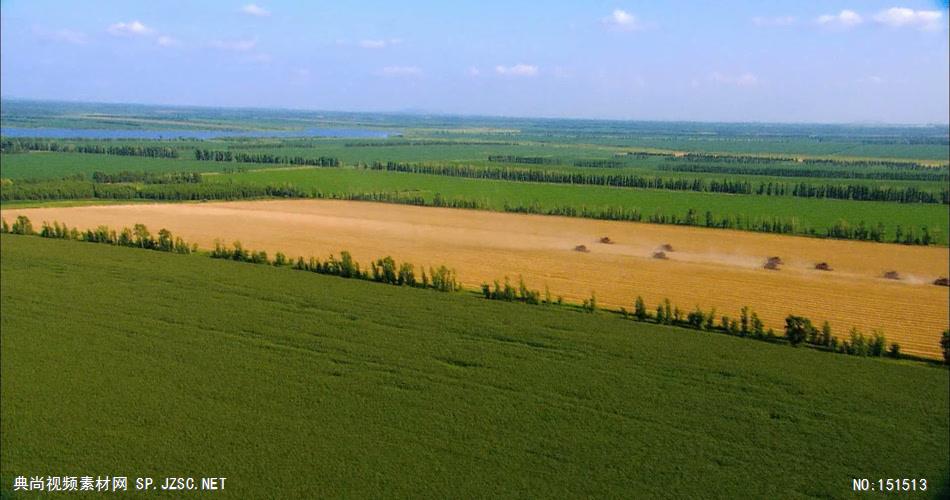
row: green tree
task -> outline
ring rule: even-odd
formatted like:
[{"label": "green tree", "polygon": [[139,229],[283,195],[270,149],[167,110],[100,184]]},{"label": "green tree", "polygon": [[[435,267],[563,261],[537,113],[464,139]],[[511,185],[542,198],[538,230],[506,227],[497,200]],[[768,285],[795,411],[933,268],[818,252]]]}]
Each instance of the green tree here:
[{"label": "green tree", "polygon": [[644,321],[648,318],[648,313],[642,296],[638,296],[635,301],[634,308],[634,314],[636,318],[640,321]]},{"label": "green tree", "polygon": [[794,347],[804,342],[815,328],[809,319],[801,316],[789,315],[785,321],[785,336]]},{"label": "green tree", "polygon": [[820,344],[826,347],[831,347],[832,336],[832,330],[829,322],[827,320],[822,323],[820,340]]},{"label": "green tree", "polygon": [[164,228],[159,231],[158,236],[157,246],[159,250],[169,252],[173,250],[174,242],[171,232]]},{"label": "green tree", "polygon": [[153,242],[150,233],[145,225],[141,224],[134,224],[132,232],[133,232],[134,242],[135,246],[142,248],[150,248],[153,246]]},{"label": "green tree", "polygon": [[751,331],[754,337],[761,339],[765,337],[764,325],[762,321],[755,312],[752,312],[750,320],[751,324]]},{"label": "green tree", "polygon": [[34,234],[34,230],[31,222],[29,218],[25,216],[21,215],[17,217],[12,226],[11,231],[13,234],[26,235],[30,235]]},{"label": "green tree", "polygon": [[749,310],[748,306],[743,306],[740,311],[740,335],[744,337],[744,336],[748,335],[750,331],[749,327],[750,325]]}]

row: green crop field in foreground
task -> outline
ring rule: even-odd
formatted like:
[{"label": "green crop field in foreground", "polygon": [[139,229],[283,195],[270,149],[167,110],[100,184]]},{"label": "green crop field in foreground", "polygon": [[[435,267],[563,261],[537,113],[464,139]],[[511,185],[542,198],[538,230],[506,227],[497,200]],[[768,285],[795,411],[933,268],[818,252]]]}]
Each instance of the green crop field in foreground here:
[{"label": "green crop field in foreground", "polygon": [[950,228],[946,204],[913,204],[769,196],[737,195],[577,185],[513,182],[355,169],[334,169],[306,168],[261,170],[234,174],[205,176],[206,182],[231,182],[264,185],[292,185],[302,190],[337,194],[399,191],[418,195],[430,201],[437,193],[448,199],[476,200],[492,210],[503,210],[506,205],[517,206],[536,205],[543,209],[566,207],[597,209],[621,207],[640,210],[645,215],[656,213],[683,215],[692,207],[702,217],[707,209],[717,216],[738,216],[749,218],[795,220],[799,227],[813,228],[820,234],[839,221],[846,221],[853,226],[862,221],[869,227],[882,223],[888,237],[892,237],[897,226],[918,230],[923,226],[927,226],[936,243],[946,245]]},{"label": "green crop field in foreground", "polygon": [[853,478],[927,478],[930,496],[936,496],[948,481],[948,375],[945,369],[923,364],[841,356],[711,334],[635,323],[610,314],[585,314],[567,309],[485,301],[468,294],[405,289],[248,264],[81,243],[3,235],[0,284],[2,340],[2,489],[8,492],[17,475],[227,476],[224,498],[371,496],[464,497],[495,496],[566,497],[591,496],[849,497]]}]

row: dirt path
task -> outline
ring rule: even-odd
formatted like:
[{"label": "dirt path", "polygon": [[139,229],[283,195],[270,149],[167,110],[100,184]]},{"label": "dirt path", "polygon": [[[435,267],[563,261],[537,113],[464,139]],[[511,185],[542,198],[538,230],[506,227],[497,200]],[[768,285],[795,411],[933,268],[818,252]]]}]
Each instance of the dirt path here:
[{"label": "dirt path", "polygon": [[[42,221],[58,221],[83,228],[105,225],[117,228],[143,222],[154,232],[163,227],[207,249],[216,238],[228,244],[239,239],[246,248],[282,251],[289,256],[323,256],[346,249],[362,264],[384,255],[426,266],[444,264],[456,269],[463,282],[474,287],[485,281],[523,276],[530,287],[542,289],[548,284],[553,294],[578,303],[595,290],[601,305],[632,308],[633,299],[640,294],[652,308],[665,297],[684,309],[716,307],[719,313],[737,317],[740,306],[749,305],[770,326],[780,331],[787,313],[806,315],[818,323],[829,319],[837,336],[846,338],[849,327],[856,326],[866,333],[877,327],[909,353],[939,357],[939,334],[949,323],[950,289],[929,284],[939,276],[948,276],[948,248],[926,248],[645,224],[341,201],[293,200],[188,204],[149,204],[2,210],[8,223],[21,213],[29,216],[37,228]],[[785,262],[777,272],[761,268],[768,256],[779,256]],[[651,256],[663,243],[673,246],[665,261]],[[882,279],[883,272],[897,270],[902,280]],[[814,270],[817,262],[827,262],[834,271]],[[573,249],[584,244],[590,251],[584,254]],[[602,236],[609,236],[614,244],[599,243]]]}]

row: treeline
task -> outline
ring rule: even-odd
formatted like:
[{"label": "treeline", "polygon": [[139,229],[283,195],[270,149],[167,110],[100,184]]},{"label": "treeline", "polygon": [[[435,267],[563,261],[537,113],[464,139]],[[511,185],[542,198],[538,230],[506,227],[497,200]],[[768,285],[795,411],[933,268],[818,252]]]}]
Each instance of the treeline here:
[{"label": "treeline", "polygon": [[[342,251],[339,259],[332,255],[324,261],[311,257],[307,260],[300,256],[294,262],[278,251],[273,259],[269,259],[266,252],[245,249],[238,241],[228,247],[215,240],[215,247],[209,254],[212,258],[285,267],[346,278],[359,279],[399,286],[431,289],[443,292],[461,291],[462,287],[455,271],[441,265],[437,268],[429,267],[428,272],[422,267],[417,268],[408,262],[399,264],[389,256],[373,261],[369,268],[362,269],[348,251]],[[5,219],[0,218],[0,233],[6,233],[107,244],[183,254],[198,253],[197,244],[188,245],[181,237],[175,237],[168,229],[161,229],[154,237],[145,225],[139,224],[117,231],[106,226],[81,231],[55,221],[51,224],[44,222],[40,231],[35,230],[29,218],[21,215],[9,226]]]},{"label": "treeline", "polygon": [[162,146],[120,145],[111,145],[75,143],[67,143],[55,141],[37,139],[5,138],[0,141],[0,153],[14,153],[30,151],[39,151],[73,153],[104,154],[110,155],[164,158],[179,158],[178,149]]},{"label": "treeline", "polygon": [[[703,164],[683,165],[658,165],[658,170],[694,173],[714,173],[761,176],[856,179],[897,180],[924,181],[940,181],[947,182],[950,178],[950,172],[945,168],[930,167],[925,169],[915,170],[877,170],[863,171],[856,169],[815,169],[787,167],[723,166]],[[576,165],[580,166],[602,166],[600,165]],[[617,162],[619,166],[623,166],[624,162]],[[610,160],[599,160],[606,162]]]},{"label": "treeline", "polygon": [[8,226],[6,220],[0,219],[0,232],[24,235],[35,235],[46,238],[65,239],[94,243],[109,244],[115,246],[131,247],[183,254],[197,253],[197,244],[188,245],[181,237],[176,237],[168,230],[163,228],[154,237],[144,224],[136,224],[131,228],[127,227],[117,231],[101,224],[95,229],[88,229],[80,232],[76,227],[70,228],[65,224],[61,224],[55,221],[51,224],[44,221],[39,232],[36,232],[29,218],[21,215],[17,217],[12,226]]},{"label": "treeline", "polygon": [[[681,309],[665,299],[653,309],[649,309],[642,297],[638,296],[634,302],[632,310],[621,308],[619,312],[625,318],[638,321],[728,334],[734,336],[774,342],[785,341],[794,346],[804,343],[820,349],[843,354],[880,357],[886,355],[895,358],[901,357],[899,344],[895,343],[888,345],[884,334],[876,330],[867,337],[856,328],[852,328],[847,338],[841,339],[832,334],[831,325],[826,320],[820,329],[815,327],[808,318],[792,315],[786,317],[784,335],[780,337],[772,328],[766,329],[758,314],[747,307],[742,307],[738,317],[718,316],[715,307],[706,312],[698,307],[690,311]],[[541,291],[529,289],[522,278],[516,288],[506,276],[503,285],[496,280],[493,286],[486,283],[481,284],[482,296],[487,299],[538,305],[563,304],[563,298],[552,301],[550,291],[546,288],[542,299]],[[590,297],[582,302],[581,309],[592,314],[598,310],[596,295],[592,293]],[[950,349],[950,339],[947,339],[945,350]],[[942,348],[945,341],[941,340]]]},{"label": "treeline", "polygon": [[950,191],[943,189],[937,193],[921,190],[917,187],[911,186],[900,188],[860,185],[837,185],[833,184],[821,185],[814,185],[806,183],[800,183],[793,186],[790,194],[797,197],[812,198],[824,198],[846,200],[892,202],[903,203],[934,203],[950,204]]},{"label": "treeline", "polygon": [[505,168],[490,168],[467,165],[432,165],[412,163],[374,161],[369,168],[384,171],[523,182],[587,185],[731,194],[750,194],[770,196],[793,196],[807,198],[823,198],[862,201],[878,201],[908,203],[950,203],[950,193],[945,189],[938,193],[923,191],[915,187],[894,188],[890,187],[871,187],[864,185],[814,185],[805,183],[795,184],[772,182],[753,183],[741,180],[709,180],[702,178],[668,178],[630,174],[596,174],[543,169]]},{"label": "treeline", "polygon": [[369,268],[361,268],[348,251],[342,251],[338,259],[333,255],[322,261],[314,257],[306,259],[299,257],[294,261],[281,252],[277,252],[271,261],[265,252],[244,249],[240,242],[234,242],[231,247],[223,246],[220,241],[215,241],[215,247],[210,254],[212,258],[271,265],[278,267],[288,267],[298,270],[353,279],[359,279],[392,285],[431,289],[444,292],[460,291],[462,287],[455,272],[443,265],[436,268],[430,267],[428,274],[421,266],[417,273],[415,265],[408,263],[397,264],[395,260],[388,256],[372,262]]},{"label": "treeline", "polygon": [[630,164],[622,161],[602,159],[580,159],[573,162],[574,167],[595,168],[622,168],[630,165]]},{"label": "treeline", "polygon": [[819,158],[804,158],[785,156],[766,156],[744,155],[690,152],[681,154],[668,153],[663,155],[672,160],[712,162],[721,163],[796,163],[806,165],[822,165],[844,167],[880,167],[904,170],[929,170],[935,168],[918,162],[868,159],[841,159]]},{"label": "treeline", "polygon": [[195,159],[201,161],[232,162],[270,164],[279,164],[313,166],[328,167],[338,167],[342,164],[338,158],[322,156],[314,158],[309,157],[278,155],[266,153],[257,153],[237,152],[201,149],[195,149]]},{"label": "treeline", "polygon": [[547,165],[557,165],[561,164],[561,160],[557,158],[543,157],[531,157],[507,155],[491,155],[487,157],[489,162],[511,163],[524,164]]},{"label": "treeline", "polygon": [[108,173],[96,171],[92,175],[92,181],[96,183],[108,184],[136,182],[150,184],[201,183],[201,173],[193,172],[161,173],[145,172],[137,172],[125,171],[113,173]]}]

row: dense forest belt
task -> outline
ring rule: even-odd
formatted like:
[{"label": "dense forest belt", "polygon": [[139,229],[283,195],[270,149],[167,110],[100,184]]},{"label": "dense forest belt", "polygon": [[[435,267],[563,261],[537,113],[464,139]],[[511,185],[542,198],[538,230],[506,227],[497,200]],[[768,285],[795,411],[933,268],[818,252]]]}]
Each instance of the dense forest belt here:
[{"label": "dense forest belt", "polygon": [[[945,168],[936,168],[932,167],[918,170],[904,170],[864,171],[856,169],[814,169],[789,166],[788,168],[776,167],[728,166],[713,164],[681,164],[679,165],[658,165],[656,169],[666,171],[704,173],[750,175],[782,177],[830,178],[927,181],[946,182],[950,181],[950,172]],[[628,166],[630,165],[621,163],[615,166]],[[574,166],[589,166],[579,165],[576,161]],[[590,166],[608,166],[595,164]]]},{"label": "dense forest belt", "polygon": [[877,201],[903,203],[950,203],[950,190],[944,189],[934,192],[919,189],[915,187],[874,187],[865,185],[837,184],[814,185],[810,183],[760,182],[755,183],[741,180],[710,180],[703,178],[669,178],[632,174],[604,174],[573,172],[553,169],[493,168],[462,165],[431,165],[415,163],[389,162],[375,162],[369,167],[374,170],[522,182],[534,182],[638,188],[733,194],[749,194],[771,196],[791,196],[807,198],[820,198],[860,201]]},{"label": "dense forest belt", "polygon": [[[82,230],[101,226],[122,227],[140,223],[152,228],[165,228],[202,248],[213,248],[216,237],[226,244],[235,241],[272,255],[279,250],[292,259],[307,255],[322,256],[348,249],[357,261],[368,262],[384,254],[399,261],[420,264],[439,262],[457,271],[459,281],[472,288],[507,275],[516,282],[520,274],[531,289],[545,289],[577,304],[595,292],[602,306],[631,308],[639,294],[652,306],[667,298],[686,309],[716,307],[720,314],[736,317],[742,305],[758,312],[767,327],[781,331],[788,314],[810,317],[818,324],[827,320],[840,336],[854,326],[866,333],[879,329],[906,353],[939,357],[939,336],[948,323],[948,290],[930,282],[948,273],[947,249],[872,244],[618,222],[324,200],[279,200],[254,202],[120,205],[33,209],[3,209],[7,222],[26,214],[38,227],[42,221],[59,221]],[[780,256],[784,262],[777,271],[762,266],[769,256]],[[670,246],[665,259],[653,258],[653,253],[664,244]],[[900,280],[883,279],[883,271],[899,272]],[[815,270],[817,262],[829,263],[833,271]],[[576,245],[586,245],[588,252],[574,251]],[[613,244],[598,243],[606,235]]]},{"label": "dense forest belt", "polygon": [[532,157],[509,155],[490,155],[488,158],[488,162],[513,163],[543,165],[558,165],[562,163],[561,159],[549,157]]},{"label": "dense forest belt", "polygon": [[5,138],[0,141],[0,153],[16,153],[32,151],[40,151],[70,153],[103,154],[121,156],[132,156],[162,158],[179,158],[179,153],[177,149],[165,146],[117,145],[105,145],[97,143],[65,143],[60,141],[39,139],[15,139]]},{"label": "dense forest belt", "polygon": [[281,164],[305,166],[338,167],[342,165],[338,158],[322,156],[315,158],[311,157],[276,155],[265,153],[251,153],[200,149],[196,149],[194,153],[194,159],[201,161],[233,162],[248,163],[273,164]]}]

